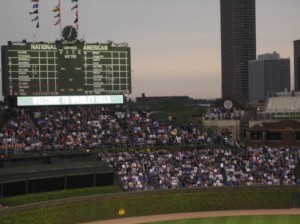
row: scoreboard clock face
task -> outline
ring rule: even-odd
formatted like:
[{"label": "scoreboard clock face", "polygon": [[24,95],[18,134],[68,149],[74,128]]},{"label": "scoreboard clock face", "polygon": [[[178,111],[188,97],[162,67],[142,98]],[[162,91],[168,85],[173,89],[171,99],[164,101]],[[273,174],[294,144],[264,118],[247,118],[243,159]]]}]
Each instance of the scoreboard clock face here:
[{"label": "scoreboard clock face", "polygon": [[[122,95],[131,93],[131,77],[130,48],[126,46],[113,46],[110,44],[92,43],[88,43],[76,41],[74,44],[67,44],[63,42],[47,43],[46,42],[1,46],[2,60],[2,84],[3,96],[43,96],[84,95]],[[70,27],[64,30],[64,37],[70,42],[76,39],[76,30]]]},{"label": "scoreboard clock face", "polygon": [[62,36],[63,40],[67,43],[74,43],[77,39],[78,33],[76,28],[72,26],[68,25],[70,26],[65,26],[62,31]]},{"label": "scoreboard clock face", "polygon": [[224,103],[224,107],[227,109],[231,109],[233,105],[233,102],[230,100],[225,100]]}]

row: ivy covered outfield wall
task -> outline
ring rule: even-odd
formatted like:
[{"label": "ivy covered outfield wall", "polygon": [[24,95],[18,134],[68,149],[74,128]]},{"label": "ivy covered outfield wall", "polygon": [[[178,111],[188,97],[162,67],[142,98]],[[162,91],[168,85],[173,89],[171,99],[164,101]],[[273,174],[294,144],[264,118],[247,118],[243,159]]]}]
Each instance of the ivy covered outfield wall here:
[{"label": "ivy covered outfield wall", "polygon": [[62,223],[82,223],[100,220],[159,214],[205,211],[226,210],[265,209],[271,209],[300,207],[300,186],[296,186],[280,187],[275,186],[271,187],[231,187],[171,190],[158,191],[118,193],[103,195],[89,196],[51,201],[7,208],[0,211],[0,217],[1,223],[20,223],[24,224],[28,223],[32,224],[34,223],[45,224],[53,223],[57,224]]}]

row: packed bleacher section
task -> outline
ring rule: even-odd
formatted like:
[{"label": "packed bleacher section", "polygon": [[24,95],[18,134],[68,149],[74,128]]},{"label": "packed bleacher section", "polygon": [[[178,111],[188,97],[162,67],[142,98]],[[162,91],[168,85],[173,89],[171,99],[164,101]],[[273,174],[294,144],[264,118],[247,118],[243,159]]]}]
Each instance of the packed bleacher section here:
[{"label": "packed bleacher section", "polygon": [[12,108],[10,112],[11,118],[2,129],[0,135],[1,151],[7,154],[18,154],[26,152],[44,150],[86,149],[104,147],[136,147],[166,145],[175,145],[173,144],[185,145],[200,144],[206,141],[206,133],[193,125],[176,127],[172,127],[156,120],[152,120],[149,113],[139,112],[132,113],[125,111],[123,107],[107,106],[77,106],[75,107],[69,106],[67,107],[60,107]]},{"label": "packed bleacher section", "polygon": [[190,188],[197,187],[226,186],[242,186],[265,185],[288,185],[299,184],[299,180],[295,180],[294,171],[295,167],[298,163],[298,156],[296,151],[288,148],[272,148],[268,147],[246,148],[237,146],[232,148],[202,149],[186,150],[171,152],[165,150],[140,152],[113,152],[101,153],[101,158],[107,161],[110,166],[116,169],[120,179],[120,183],[126,191],[134,191],[160,189]]},{"label": "packed bleacher section", "polygon": [[[299,182],[294,175],[294,170],[299,160],[297,150],[290,148],[246,147],[233,142],[230,147],[224,145],[219,148],[209,149],[201,147],[208,143],[209,139],[218,139],[221,144],[225,141],[220,135],[209,136],[197,126],[192,125],[177,127],[152,119],[150,113],[141,111],[132,113],[120,106],[69,106],[65,107],[40,107],[10,108],[11,118],[1,130],[0,137],[0,149],[3,154],[21,154],[27,152],[49,150],[54,151],[80,149],[104,148],[98,156],[107,161],[110,166],[116,169],[122,186],[125,190],[130,191],[218,186],[284,185],[294,184]],[[191,146],[192,150],[171,151],[163,150],[154,150],[155,146],[173,146],[171,145]],[[117,152],[109,149],[117,147],[128,151]],[[143,151],[130,151],[136,147],[147,149]]]}]

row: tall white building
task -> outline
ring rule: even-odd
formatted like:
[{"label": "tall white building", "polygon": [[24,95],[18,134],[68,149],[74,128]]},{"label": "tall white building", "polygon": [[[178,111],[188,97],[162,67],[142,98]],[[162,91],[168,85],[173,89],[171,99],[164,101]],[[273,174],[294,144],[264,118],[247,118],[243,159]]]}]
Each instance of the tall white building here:
[{"label": "tall white building", "polygon": [[259,55],[257,60],[253,60],[248,62],[248,71],[249,75],[248,77],[249,101],[256,102],[261,100],[265,101],[269,94],[286,91],[290,92],[290,58],[280,58],[280,55],[276,52],[272,53],[268,53]]}]

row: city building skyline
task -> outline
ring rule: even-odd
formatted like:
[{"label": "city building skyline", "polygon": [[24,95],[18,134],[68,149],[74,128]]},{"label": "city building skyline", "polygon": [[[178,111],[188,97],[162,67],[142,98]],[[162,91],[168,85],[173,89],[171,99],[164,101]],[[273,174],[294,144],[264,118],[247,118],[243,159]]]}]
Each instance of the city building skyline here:
[{"label": "city building skyline", "polygon": [[[203,98],[221,98],[221,90],[220,0],[201,1],[197,0],[153,0],[149,1],[133,0],[124,1],[96,0],[82,1],[78,0],[79,22],[78,39],[84,39],[87,43],[112,41],[116,43],[128,42],[132,55],[132,94],[128,97],[133,98],[141,96],[143,92],[148,96],[189,96],[196,99]],[[300,31],[299,27],[300,15],[299,11],[300,5],[300,0],[265,0],[256,2],[256,44],[257,54],[271,52],[275,49],[283,57],[291,58],[291,83],[293,84],[294,71],[293,40],[300,39]],[[39,0],[39,28],[36,28],[37,21],[31,21],[36,16],[28,14],[34,10],[31,1],[10,0],[2,2],[0,10],[1,15],[0,26],[1,31],[0,40],[0,45],[6,45],[8,41],[21,41],[25,39],[29,42],[39,41],[54,42],[60,35],[59,25],[54,25],[57,20],[53,11],[58,1]],[[71,0],[61,1],[62,17],[61,26],[73,24],[75,17],[75,10],[71,11],[73,5]]]},{"label": "city building skyline", "polygon": [[230,97],[234,98],[238,97],[244,101],[248,101],[248,61],[256,59],[256,17],[255,0],[243,1],[245,0],[220,0],[221,22],[221,56],[222,98]]},{"label": "city building skyline", "polygon": [[267,53],[260,55],[258,55],[258,59],[256,60],[249,61],[249,101],[252,102],[265,101],[269,95],[278,92],[290,92],[290,58],[280,58],[280,54],[274,51],[273,53]]},{"label": "city building skyline", "polygon": [[294,81],[295,91],[300,91],[300,39],[294,41]]}]

